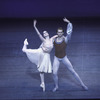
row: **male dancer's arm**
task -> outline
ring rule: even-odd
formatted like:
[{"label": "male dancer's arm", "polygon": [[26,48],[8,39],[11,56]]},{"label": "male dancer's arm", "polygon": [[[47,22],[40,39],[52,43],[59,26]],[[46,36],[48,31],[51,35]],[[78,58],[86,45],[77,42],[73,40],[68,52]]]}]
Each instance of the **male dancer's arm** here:
[{"label": "male dancer's arm", "polygon": [[41,40],[44,41],[45,40],[41,34],[40,33],[36,26],[37,21],[35,19],[34,21],[34,27]]},{"label": "male dancer's arm", "polygon": [[69,39],[70,40],[73,28],[72,24],[68,19],[64,18],[63,21],[68,23],[66,31],[67,34],[65,38],[65,40],[67,43]]}]

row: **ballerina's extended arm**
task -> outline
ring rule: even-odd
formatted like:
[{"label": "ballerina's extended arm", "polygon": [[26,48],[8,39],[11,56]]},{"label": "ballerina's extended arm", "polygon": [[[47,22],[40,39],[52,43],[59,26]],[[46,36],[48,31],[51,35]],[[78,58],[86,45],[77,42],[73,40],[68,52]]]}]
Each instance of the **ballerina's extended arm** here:
[{"label": "ballerina's extended arm", "polygon": [[44,41],[45,40],[41,34],[40,33],[36,26],[37,21],[35,19],[34,22],[34,27],[41,40],[42,41]]},{"label": "ballerina's extended arm", "polygon": [[59,37],[57,36],[59,35],[55,35],[50,38],[54,43],[55,38]]}]

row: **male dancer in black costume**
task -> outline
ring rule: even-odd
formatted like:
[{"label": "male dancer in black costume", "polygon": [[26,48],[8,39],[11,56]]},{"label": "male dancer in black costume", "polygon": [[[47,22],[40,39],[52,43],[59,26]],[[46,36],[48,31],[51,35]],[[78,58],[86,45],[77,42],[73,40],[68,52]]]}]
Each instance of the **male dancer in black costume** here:
[{"label": "male dancer in black costume", "polygon": [[63,21],[68,23],[66,33],[68,34],[65,36],[63,35],[64,33],[62,28],[58,28],[57,33],[58,37],[56,38],[54,42],[55,52],[54,60],[53,65],[53,77],[55,85],[55,88],[53,90],[54,93],[57,89],[58,91],[58,75],[57,75],[59,67],[60,62],[63,62],[68,70],[69,70],[80,84],[84,90],[88,90],[88,88],[82,81],[79,76],[73,68],[73,67],[68,58],[67,57],[66,52],[66,48],[68,41],[71,37],[73,27],[71,22],[65,18],[64,17]]}]

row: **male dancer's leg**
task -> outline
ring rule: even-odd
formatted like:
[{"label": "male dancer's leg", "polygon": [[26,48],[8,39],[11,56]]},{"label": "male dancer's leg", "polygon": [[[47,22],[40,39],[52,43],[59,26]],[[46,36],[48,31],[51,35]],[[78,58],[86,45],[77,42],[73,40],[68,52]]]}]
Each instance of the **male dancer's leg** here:
[{"label": "male dancer's leg", "polygon": [[75,78],[80,84],[82,87],[83,88],[86,90],[88,90],[88,89],[82,81],[81,79],[74,69],[72,65],[67,57],[68,56],[65,56],[62,61],[63,61],[63,62],[71,73],[72,73]]},{"label": "male dancer's leg", "polygon": [[59,66],[60,63],[57,57],[55,56],[54,56],[53,69],[53,77],[55,85],[55,88],[53,90],[54,93],[58,88],[58,74],[57,76],[58,72]]}]

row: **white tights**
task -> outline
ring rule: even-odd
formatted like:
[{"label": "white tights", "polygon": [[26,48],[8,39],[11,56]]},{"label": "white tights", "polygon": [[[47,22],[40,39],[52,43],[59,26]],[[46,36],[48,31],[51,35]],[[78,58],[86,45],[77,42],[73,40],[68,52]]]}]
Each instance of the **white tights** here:
[{"label": "white tights", "polygon": [[41,72],[40,75],[41,80],[41,84],[44,84],[44,73]]},{"label": "white tights", "polygon": [[53,75],[55,86],[55,88],[58,88],[58,75],[57,75],[60,63],[61,60],[65,65],[68,70],[72,73],[75,78],[80,84],[83,88],[85,85],[84,84],[77,73],[74,71],[76,70],[74,70],[72,65],[66,55],[64,58],[58,58],[55,56],[54,56],[53,69]]}]

